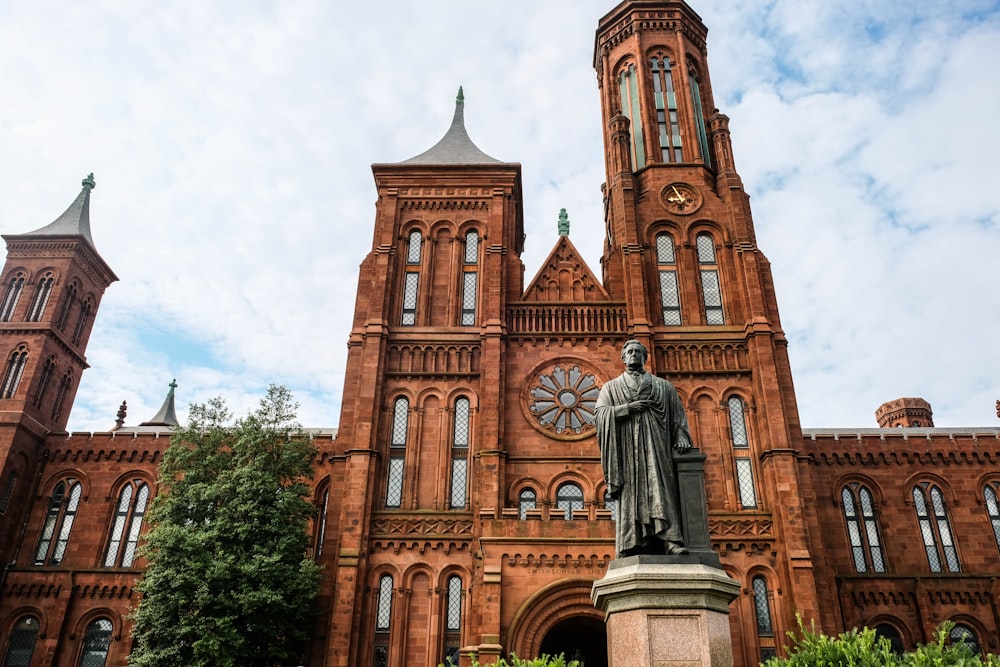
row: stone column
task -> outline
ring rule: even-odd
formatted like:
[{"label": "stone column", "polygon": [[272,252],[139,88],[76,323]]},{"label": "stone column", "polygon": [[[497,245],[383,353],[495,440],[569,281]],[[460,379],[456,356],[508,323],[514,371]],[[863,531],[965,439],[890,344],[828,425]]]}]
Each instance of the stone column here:
[{"label": "stone column", "polygon": [[719,569],[697,562],[686,556],[633,556],[613,561],[606,576],[593,584],[592,597],[595,606],[605,613],[608,642],[609,667],[733,667],[733,657],[729,618],[729,605],[738,595],[741,585]]}]

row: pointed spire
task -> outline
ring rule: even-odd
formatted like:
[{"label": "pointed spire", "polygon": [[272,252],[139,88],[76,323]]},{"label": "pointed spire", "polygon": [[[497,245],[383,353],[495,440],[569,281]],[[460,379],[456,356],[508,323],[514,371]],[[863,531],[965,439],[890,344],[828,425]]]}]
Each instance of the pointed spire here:
[{"label": "pointed spire", "polygon": [[91,234],[89,215],[90,192],[97,186],[92,172],[81,181],[82,187],[81,192],[67,210],[55,220],[49,224],[26,235],[57,236],[82,236],[93,249],[94,244]]},{"label": "pointed spire", "polygon": [[445,135],[430,149],[398,164],[449,165],[498,164],[502,162],[486,154],[473,143],[468,134],[464,124],[464,90],[460,85],[456,99],[456,105],[452,123]]},{"label": "pointed spire", "polygon": [[175,403],[174,392],[177,386],[175,378],[169,385],[169,390],[163,404],[157,414],[148,421],[140,423],[140,426],[158,426],[175,427],[179,425],[175,410]]},{"label": "pointed spire", "polygon": [[567,212],[565,208],[561,208],[560,210],[558,222],[558,232],[559,236],[569,236],[570,223]]}]

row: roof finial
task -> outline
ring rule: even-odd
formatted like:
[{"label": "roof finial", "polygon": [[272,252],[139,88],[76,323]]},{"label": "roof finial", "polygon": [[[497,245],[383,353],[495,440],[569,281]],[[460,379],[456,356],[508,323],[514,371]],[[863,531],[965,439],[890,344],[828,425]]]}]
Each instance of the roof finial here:
[{"label": "roof finial", "polygon": [[94,189],[96,186],[96,182],[92,171],[88,176],[81,181],[83,188],[90,190]]},{"label": "roof finial", "polygon": [[459,104],[464,104],[464,96],[463,87],[460,85],[456,99],[456,103]]},{"label": "roof finial", "polygon": [[558,234],[561,236],[569,236],[569,231],[570,223],[567,212],[565,208],[560,209],[558,224]]},{"label": "roof finial", "polygon": [[174,391],[177,387],[176,379],[173,379],[171,383],[169,383],[169,390],[168,394],[169,396],[173,396],[174,395]]}]

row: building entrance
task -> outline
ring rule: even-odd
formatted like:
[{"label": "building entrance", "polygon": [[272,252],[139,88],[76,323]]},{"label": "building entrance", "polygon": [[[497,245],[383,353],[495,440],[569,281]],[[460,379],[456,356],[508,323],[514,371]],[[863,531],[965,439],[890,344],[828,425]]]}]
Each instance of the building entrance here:
[{"label": "building entrance", "polygon": [[580,661],[581,667],[608,667],[607,652],[607,642],[605,624],[597,619],[589,617],[572,617],[559,622],[546,634],[541,644],[541,654],[556,655],[563,654],[568,660],[573,659]]}]

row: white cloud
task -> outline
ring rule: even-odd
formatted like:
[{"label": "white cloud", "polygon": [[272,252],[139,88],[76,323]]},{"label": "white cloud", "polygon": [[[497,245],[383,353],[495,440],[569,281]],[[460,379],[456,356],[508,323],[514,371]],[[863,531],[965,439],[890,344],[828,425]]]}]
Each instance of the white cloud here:
[{"label": "white cloud", "polygon": [[[21,234],[53,220],[75,196],[78,179],[93,170],[98,182],[90,210],[97,248],[122,279],[108,290],[95,326],[71,429],[108,429],[121,400],[129,400],[129,424],[147,419],[158,409],[170,380],[177,377],[179,407],[222,393],[239,412],[255,404],[268,382],[283,382],[296,389],[306,425],[336,425],[358,265],[370,247],[375,198],[370,163],[404,160],[436,143],[450,122],[457,86],[465,85],[467,126],[474,141],[489,155],[523,164],[527,282],[552,246],[559,207],[569,209],[574,241],[598,273],[602,224],[603,151],[596,78],[591,66],[594,27],[613,2],[555,0],[494,5],[437,0],[381,3],[374,21],[369,7],[305,0],[282,2],[161,3],[145,7],[109,0],[93,6],[20,0],[0,6],[0,148],[0,231]],[[988,115],[1000,99],[1000,83],[979,73],[1000,33],[1000,10],[985,0],[885,4],[742,0],[720,3],[693,2],[708,25],[710,62],[717,106],[731,117],[736,162],[751,196],[760,247],[772,261],[804,425],[870,426],[878,403],[904,395],[921,395],[933,404],[939,425],[992,424],[998,362],[995,252],[1000,240],[993,160],[1000,138]]]}]

